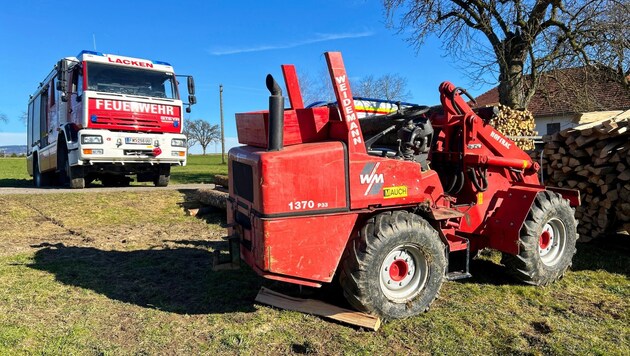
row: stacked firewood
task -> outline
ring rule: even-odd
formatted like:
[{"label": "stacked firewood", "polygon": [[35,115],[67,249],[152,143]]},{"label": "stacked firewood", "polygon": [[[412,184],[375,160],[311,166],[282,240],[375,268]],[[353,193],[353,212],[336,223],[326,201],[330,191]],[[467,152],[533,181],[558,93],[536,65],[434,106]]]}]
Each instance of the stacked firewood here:
[{"label": "stacked firewood", "polygon": [[533,136],[537,135],[535,128],[534,117],[530,111],[513,109],[507,106],[499,105],[499,112],[491,121],[491,125],[497,130],[510,138],[515,142],[517,146],[526,151],[533,150],[534,148]]},{"label": "stacked firewood", "polygon": [[581,192],[582,204],[576,210],[576,217],[579,223],[578,231],[583,242],[610,233],[630,231],[630,154],[630,119],[613,118],[583,125],[543,137],[545,143],[542,162],[547,185],[576,189]]}]

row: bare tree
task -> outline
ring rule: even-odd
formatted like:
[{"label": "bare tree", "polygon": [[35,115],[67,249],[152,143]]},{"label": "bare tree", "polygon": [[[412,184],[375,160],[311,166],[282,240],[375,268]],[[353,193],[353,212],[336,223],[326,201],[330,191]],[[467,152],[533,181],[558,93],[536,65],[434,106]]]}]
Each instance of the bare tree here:
[{"label": "bare tree", "polygon": [[587,12],[583,21],[587,24],[586,29],[578,33],[579,41],[586,44],[584,52],[584,62],[608,73],[609,78],[623,84],[626,88],[630,90],[630,32],[628,28],[630,21],[630,2],[626,1],[606,1],[603,7],[597,12]]},{"label": "bare tree", "polygon": [[189,132],[188,137],[193,139],[197,141],[202,148],[203,152],[203,155],[206,155],[206,150],[207,146],[214,142],[220,141],[220,131],[218,125],[212,125],[206,121],[202,119],[198,119],[193,121],[189,121],[187,126]]},{"label": "bare tree", "polygon": [[407,90],[407,79],[397,74],[386,74],[376,79],[371,75],[367,76],[358,81],[353,88],[353,94],[357,96],[382,99],[393,101],[400,100],[400,101],[409,99],[411,97],[411,93]]},{"label": "bare tree", "polygon": [[[389,100],[406,100],[410,98],[411,94],[407,89],[407,79],[397,74],[386,74],[376,79],[373,75],[369,75],[351,84],[353,95],[368,98],[375,98]],[[319,101],[335,101],[334,93],[329,74],[326,70],[321,72],[317,77],[321,80],[315,80],[308,74],[299,75],[300,86],[305,105]]]},{"label": "bare tree", "polygon": [[189,150],[192,147],[197,144],[197,140],[195,139],[194,135],[191,130],[191,126],[193,125],[193,121],[187,121],[184,126],[184,128],[182,132],[187,138],[187,146]]},{"label": "bare tree", "polygon": [[298,73],[298,79],[304,103],[306,105],[321,101],[329,102],[330,101],[334,101],[334,93],[327,68],[321,68],[318,72],[317,76],[313,77],[308,73]]},{"label": "bare tree", "polygon": [[26,111],[22,111],[19,117],[19,120],[25,125],[23,126],[27,126],[28,119],[28,115]]},{"label": "bare tree", "polygon": [[7,123],[8,121],[7,115],[3,113],[0,113],[0,122]]},{"label": "bare tree", "polygon": [[[627,44],[627,32],[622,27],[616,36],[610,33],[620,28],[611,24],[615,21],[608,21],[609,25],[602,25],[603,20],[615,17],[607,13],[612,8],[620,8],[625,11],[624,18],[628,17],[628,4],[622,0],[589,0],[583,1],[539,0],[535,1],[521,0],[506,1],[498,0],[383,0],[390,26],[398,29],[401,34],[411,28],[412,33],[408,40],[419,48],[430,35],[434,34],[444,39],[444,46],[449,54],[480,76],[489,72],[498,74],[499,86],[499,99],[502,104],[517,108],[525,108],[536,90],[541,73],[577,60],[587,64],[593,63],[599,48],[605,48],[609,37],[615,38],[624,37]],[[621,39],[620,49],[626,59],[622,73],[628,73],[627,56],[627,47]],[[619,62],[619,54],[611,54],[613,58],[605,61],[608,65]],[[399,16],[396,10],[402,10],[403,14]],[[627,24],[628,20],[617,25]]]},{"label": "bare tree", "polygon": [[304,104],[307,105],[321,100],[322,95],[319,91],[319,87],[313,79],[309,74],[301,74],[303,75],[298,75],[298,79],[301,92]]}]

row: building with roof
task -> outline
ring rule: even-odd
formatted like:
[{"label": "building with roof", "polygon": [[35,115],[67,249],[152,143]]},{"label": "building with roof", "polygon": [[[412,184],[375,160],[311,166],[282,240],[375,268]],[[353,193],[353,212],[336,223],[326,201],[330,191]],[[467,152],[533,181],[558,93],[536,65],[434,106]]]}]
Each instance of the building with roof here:
[{"label": "building with roof", "polygon": [[[605,71],[589,67],[581,67],[550,71],[541,75],[539,85],[527,108],[533,114],[538,135],[552,134],[556,132],[582,124],[614,116],[630,109],[630,90],[621,84],[610,79]],[[499,101],[498,87],[496,87],[476,98],[477,103],[476,107],[497,106]]]}]

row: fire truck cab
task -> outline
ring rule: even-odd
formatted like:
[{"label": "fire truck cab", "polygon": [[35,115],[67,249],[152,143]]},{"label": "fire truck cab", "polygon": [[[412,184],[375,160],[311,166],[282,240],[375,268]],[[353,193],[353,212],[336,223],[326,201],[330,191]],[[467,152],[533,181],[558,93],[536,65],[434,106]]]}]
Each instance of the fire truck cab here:
[{"label": "fire truck cab", "polygon": [[106,186],[128,185],[131,175],[137,175],[137,181],[149,181],[158,186],[166,186],[169,181],[171,165],[186,165],[187,147],[187,137],[182,134],[184,104],[188,113],[191,105],[196,103],[193,78],[188,76],[188,103],[183,103],[178,92],[178,82],[171,65],[165,62],[120,56],[91,51],[83,51],[75,57],[67,57],[58,61],[52,70],[29,99],[27,115],[27,168],[37,188],[56,182],[79,189],[97,178]]}]

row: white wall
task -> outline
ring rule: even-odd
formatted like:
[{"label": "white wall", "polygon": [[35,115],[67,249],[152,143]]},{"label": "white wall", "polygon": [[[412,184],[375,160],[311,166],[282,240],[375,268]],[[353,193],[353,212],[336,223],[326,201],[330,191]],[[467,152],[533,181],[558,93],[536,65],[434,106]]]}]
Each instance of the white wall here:
[{"label": "white wall", "polygon": [[539,137],[547,134],[547,124],[552,123],[560,123],[560,130],[563,130],[577,126],[577,124],[573,122],[573,115],[569,116],[557,116],[543,117],[535,118],[535,129],[538,133]]}]

